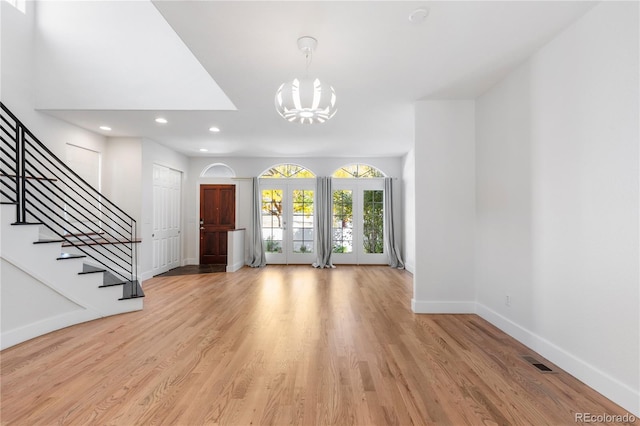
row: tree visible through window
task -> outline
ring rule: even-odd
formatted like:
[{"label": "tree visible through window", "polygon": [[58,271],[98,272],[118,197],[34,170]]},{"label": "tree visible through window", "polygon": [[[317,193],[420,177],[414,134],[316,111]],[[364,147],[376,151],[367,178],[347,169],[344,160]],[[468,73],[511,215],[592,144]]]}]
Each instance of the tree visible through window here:
[{"label": "tree visible through window", "polygon": [[333,190],[333,253],[353,253],[353,190]]},{"label": "tree visible through window", "polygon": [[282,190],[275,190],[270,189],[266,190],[262,190],[262,227],[263,239],[265,243],[265,252],[282,253],[283,228],[282,213]]},{"label": "tree visible through window", "polygon": [[301,166],[293,164],[280,164],[282,165],[275,166],[269,169],[262,174],[259,178],[314,178],[315,176],[312,172]]},{"label": "tree visible through window", "polygon": [[364,190],[363,213],[364,220],[363,231],[363,242],[365,253],[383,253],[384,241],[383,229],[384,225],[383,210],[383,190]]},{"label": "tree visible through window", "polygon": [[[308,182],[300,181],[296,184],[296,179],[315,178],[315,174],[301,166],[293,164],[281,164],[272,167],[263,173],[259,178],[270,179],[275,181],[262,183],[262,232],[265,245],[265,251],[269,253],[292,253],[301,254],[314,252],[314,190],[309,188]],[[285,184],[275,179],[292,179],[292,181]]]},{"label": "tree visible through window", "polygon": [[293,222],[292,226],[293,236],[293,253],[309,253],[313,252],[314,244],[313,234],[314,194],[314,190],[293,190]]},{"label": "tree visible through window", "polygon": [[[361,235],[362,252],[369,254],[380,254],[384,252],[384,217],[383,213],[384,203],[384,189],[358,189],[357,194],[362,194],[361,205],[355,213],[357,220],[357,233]],[[349,189],[334,189],[333,194],[333,253],[354,253],[354,243],[353,239],[354,229],[354,191]],[[351,164],[340,168],[334,172],[333,178],[365,180],[369,178],[380,178],[386,176],[378,168],[363,164]],[[371,187],[370,185],[357,187]]]},{"label": "tree visible through window", "polygon": [[384,174],[378,169],[374,167],[363,164],[353,164],[342,167],[334,172],[333,177],[336,178],[371,178],[384,177]]}]

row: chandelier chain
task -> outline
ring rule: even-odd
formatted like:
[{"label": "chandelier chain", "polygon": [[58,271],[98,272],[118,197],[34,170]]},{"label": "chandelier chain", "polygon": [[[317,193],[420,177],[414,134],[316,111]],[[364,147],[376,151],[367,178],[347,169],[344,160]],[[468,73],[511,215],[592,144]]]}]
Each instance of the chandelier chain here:
[{"label": "chandelier chain", "polygon": [[306,64],[305,69],[305,78],[308,78],[308,69],[312,62],[312,52],[313,51],[309,50],[305,52],[305,60]]}]

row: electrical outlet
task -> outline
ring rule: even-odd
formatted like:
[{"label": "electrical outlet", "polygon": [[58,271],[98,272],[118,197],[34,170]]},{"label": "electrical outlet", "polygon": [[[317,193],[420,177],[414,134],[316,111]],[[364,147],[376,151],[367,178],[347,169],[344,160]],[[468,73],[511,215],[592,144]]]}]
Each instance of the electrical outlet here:
[{"label": "electrical outlet", "polygon": [[509,307],[511,306],[511,302],[510,297],[511,296],[507,295],[505,297],[505,305]]}]

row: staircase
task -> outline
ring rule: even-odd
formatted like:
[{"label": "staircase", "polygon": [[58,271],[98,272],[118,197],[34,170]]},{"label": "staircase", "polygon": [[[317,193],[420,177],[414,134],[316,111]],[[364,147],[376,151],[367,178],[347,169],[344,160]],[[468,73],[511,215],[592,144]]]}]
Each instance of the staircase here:
[{"label": "staircase", "polygon": [[0,102],[0,172],[1,234],[0,255],[2,262],[2,309],[11,313],[3,314],[2,335],[2,348],[69,325],[110,315],[142,309],[144,294],[137,277],[137,224],[134,219],[81,178],[34,136],[4,105]]}]

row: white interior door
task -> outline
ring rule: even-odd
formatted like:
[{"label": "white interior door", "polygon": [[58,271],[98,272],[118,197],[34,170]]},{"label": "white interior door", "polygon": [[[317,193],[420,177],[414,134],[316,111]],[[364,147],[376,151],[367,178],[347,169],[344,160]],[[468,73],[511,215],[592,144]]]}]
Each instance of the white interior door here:
[{"label": "white interior door", "polygon": [[152,272],[154,276],[180,266],[181,228],[181,192],[182,172],[166,167],[154,164],[153,169],[153,224],[152,239],[153,251]]},{"label": "white interior door", "polygon": [[314,224],[315,202],[315,179],[293,179],[289,180],[269,179],[261,183],[262,205],[262,230],[267,262],[273,264],[312,264],[315,260],[315,233]]}]

